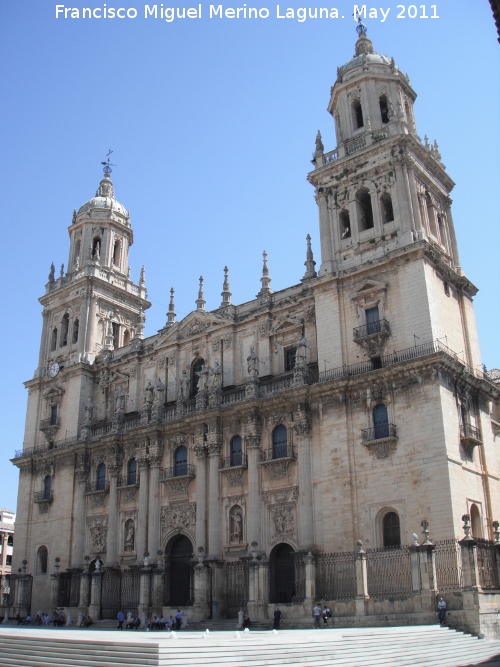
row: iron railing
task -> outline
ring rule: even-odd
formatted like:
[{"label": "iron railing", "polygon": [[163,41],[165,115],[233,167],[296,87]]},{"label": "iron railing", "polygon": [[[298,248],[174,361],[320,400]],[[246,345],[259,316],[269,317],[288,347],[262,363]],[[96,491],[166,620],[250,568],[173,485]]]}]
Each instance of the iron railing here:
[{"label": "iron railing", "polygon": [[496,548],[494,542],[478,538],[477,541],[477,564],[479,579],[479,586],[486,590],[496,590],[500,589],[499,574],[497,564]]},{"label": "iron railing", "polygon": [[86,483],[86,493],[102,492],[109,493],[109,480],[95,480]]},{"label": "iron railing", "polygon": [[460,428],[460,432],[461,438],[466,439],[472,439],[478,442],[482,442],[481,433],[479,429],[469,423],[464,423],[466,424],[461,424]]},{"label": "iron railing", "polygon": [[41,430],[52,427],[59,427],[60,425],[60,417],[58,416],[56,417],[51,417],[44,419],[40,421],[40,430]]},{"label": "iron railing", "polygon": [[413,586],[411,570],[410,549],[406,546],[367,549],[366,554],[368,593],[373,598],[383,598],[406,597],[413,594]]},{"label": "iron railing", "polygon": [[288,444],[281,444],[266,450],[262,450],[260,454],[260,461],[263,462],[285,458],[294,458],[293,446]]},{"label": "iron railing", "polygon": [[176,478],[177,477],[195,477],[195,466],[191,464],[186,463],[182,463],[172,467],[166,468],[162,468],[160,471],[160,481],[164,481]]},{"label": "iron railing", "polygon": [[353,330],[354,340],[357,341],[373,335],[382,333],[387,334],[391,334],[389,323],[386,319],[382,319],[354,328]]},{"label": "iron railing", "polygon": [[73,437],[67,438],[60,440],[29,448],[25,448],[22,450],[16,450],[15,453],[14,458],[18,458],[30,456],[37,454],[45,453],[45,452],[66,447],[67,446],[73,444],[79,440],[78,435]]},{"label": "iron railing", "polygon": [[357,590],[355,552],[337,552],[335,553],[321,553],[316,556],[316,569],[315,573],[316,583],[316,598],[330,601],[335,600],[344,600],[355,599]]},{"label": "iron railing", "polygon": [[247,456],[239,451],[238,453],[234,453],[229,457],[221,458],[220,461],[219,469],[224,470],[229,469],[235,467],[247,467]]},{"label": "iron railing", "polygon": [[463,587],[462,564],[462,552],[459,542],[455,539],[435,541],[435,548],[434,552],[437,584],[437,589],[441,592],[450,592],[461,591]]},{"label": "iron railing", "polygon": [[53,500],[53,490],[44,490],[42,491],[38,491],[34,492],[34,502],[36,503],[47,502],[52,502]]},{"label": "iron railing", "polygon": [[118,476],[117,481],[117,488],[129,487],[134,486],[139,486],[140,478],[138,472],[134,473],[129,473],[126,475],[122,475]]},{"label": "iron railing", "polygon": [[396,429],[396,425],[389,423],[384,424],[380,424],[371,428],[362,430],[361,432],[362,438],[362,442],[365,443],[375,441],[380,439],[392,437],[393,438],[397,438]]}]

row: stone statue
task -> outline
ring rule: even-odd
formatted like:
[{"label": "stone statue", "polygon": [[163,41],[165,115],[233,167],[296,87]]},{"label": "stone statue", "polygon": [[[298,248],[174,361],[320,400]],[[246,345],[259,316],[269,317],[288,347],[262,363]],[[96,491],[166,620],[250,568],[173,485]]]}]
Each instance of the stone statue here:
[{"label": "stone statue", "polygon": [[85,406],[85,423],[88,424],[92,422],[93,410],[93,403],[91,397],[89,397],[86,405]]},{"label": "stone statue", "polygon": [[124,548],[125,551],[134,551],[135,541],[135,529],[134,522],[130,521],[126,527],[125,541]]},{"label": "stone statue", "polygon": [[242,517],[239,511],[235,511],[231,516],[232,521],[231,540],[233,542],[241,542],[243,536],[242,521]]},{"label": "stone statue", "polygon": [[96,260],[100,260],[100,243],[99,240],[96,244],[94,255],[94,257]]},{"label": "stone statue", "polygon": [[80,265],[79,260],[79,256],[77,256],[75,262],[75,271],[79,271]]},{"label": "stone statue", "polygon": [[322,141],[322,137],[320,132],[319,129],[316,138],[315,142],[316,152],[315,150],[316,155],[321,154],[323,154],[324,150],[324,146]]},{"label": "stone statue", "polygon": [[251,378],[258,378],[259,372],[259,359],[252,344],[250,347],[250,353],[247,359],[247,365],[248,373]]},{"label": "stone statue", "polygon": [[164,385],[159,377],[158,376],[155,386],[155,401],[160,405],[164,403],[165,386]]},{"label": "stone statue", "polygon": [[204,364],[203,363],[201,371],[197,373],[199,379],[198,384],[198,390],[199,392],[204,391],[207,387],[207,377],[209,373],[208,367]]},{"label": "stone statue", "polygon": [[120,413],[124,412],[125,408],[125,394],[122,388],[120,386],[119,388],[116,395],[115,409],[115,413]]},{"label": "stone statue", "polygon": [[183,399],[187,399],[189,394],[189,377],[185,368],[181,374],[179,381],[179,398]]},{"label": "stone statue", "polygon": [[212,370],[212,386],[216,388],[220,388],[222,383],[222,374],[223,372],[218,359],[216,359],[214,366]]},{"label": "stone statue", "polygon": [[153,400],[153,393],[154,389],[152,384],[150,380],[148,380],[148,382],[144,390],[144,406],[148,407],[152,404]]},{"label": "stone statue", "polygon": [[55,279],[55,268],[54,263],[52,263],[50,269],[50,271],[48,277],[49,282],[53,283]]},{"label": "stone statue", "polygon": [[295,349],[296,347],[295,367],[300,366],[304,366],[306,363],[306,358],[307,342],[304,336],[301,336],[294,344]]}]

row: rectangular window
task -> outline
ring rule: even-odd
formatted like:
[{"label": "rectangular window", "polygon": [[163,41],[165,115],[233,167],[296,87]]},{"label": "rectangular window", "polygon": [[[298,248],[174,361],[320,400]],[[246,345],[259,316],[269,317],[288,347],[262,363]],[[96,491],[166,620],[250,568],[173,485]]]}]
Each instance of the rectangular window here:
[{"label": "rectangular window", "polygon": [[367,335],[371,335],[380,332],[380,323],[379,310],[378,306],[376,306],[365,310],[366,318],[367,331]]},{"label": "rectangular window", "polygon": [[12,555],[7,555],[6,558],[6,565],[11,565],[12,563]]},{"label": "rectangular window", "polygon": [[296,350],[295,346],[294,348],[290,348],[285,350],[285,372],[292,371],[295,366]]},{"label": "rectangular window", "polygon": [[50,423],[52,425],[57,425],[57,411],[58,413],[57,405],[55,406],[51,406]]},{"label": "rectangular window", "polygon": [[113,337],[113,345],[115,349],[119,348],[120,347],[119,340],[120,329],[120,325],[114,322],[112,323]]}]

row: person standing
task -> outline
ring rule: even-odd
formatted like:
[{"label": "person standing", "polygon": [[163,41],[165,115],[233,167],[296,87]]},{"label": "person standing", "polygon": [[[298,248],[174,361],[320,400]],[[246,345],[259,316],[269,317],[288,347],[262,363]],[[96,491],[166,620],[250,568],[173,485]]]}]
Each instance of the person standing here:
[{"label": "person standing", "polygon": [[274,629],[278,630],[280,626],[281,612],[277,606],[274,611],[274,618],[273,629]]},{"label": "person standing", "polygon": [[438,603],[438,617],[440,625],[443,625],[446,612],[446,607],[447,607],[446,603],[442,597],[441,597]]},{"label": "person standing", "polygon": [[316,604],[313,609],[314,623],[314,628],[319,628],[320,626],[320,617],[322,612],[321,605],[317,604]]},{"label": "person standing", "polygon": [[179,608],[175,616],[176,630],[181,630],[182,614]]},{"label": "person standing", "polygon": [[117,629],[122,630],[123,630],[123,623],[125,619],[125,618],[124,614],[122,610],[120,610],[117,615],[118,624]]}]

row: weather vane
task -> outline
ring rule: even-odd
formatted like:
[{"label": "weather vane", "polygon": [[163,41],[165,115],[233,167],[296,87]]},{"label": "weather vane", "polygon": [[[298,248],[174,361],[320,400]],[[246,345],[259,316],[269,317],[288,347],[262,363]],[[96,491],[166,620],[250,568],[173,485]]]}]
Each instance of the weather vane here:
[{"label": "weather vane", "polygon": [[117,166],[110,162],[110,157],[113,152],[110,148],[107,154],[106,153],[107,161],[100,163],[105,167],[103,168],[104,174],[111,174],[113,166]]},{"label": "weather vane", "polygon": [[[367,29],[366,25],[362,22],[361,13],[357,18],[357,20],[358,24],[356,28],[356,32],[357,32],[359,37],[361,37],[361,34],[365,34],[367,33]],[[356,12],[352,14],[354,20],[356,20],[356,13],[358,12]]]}]

